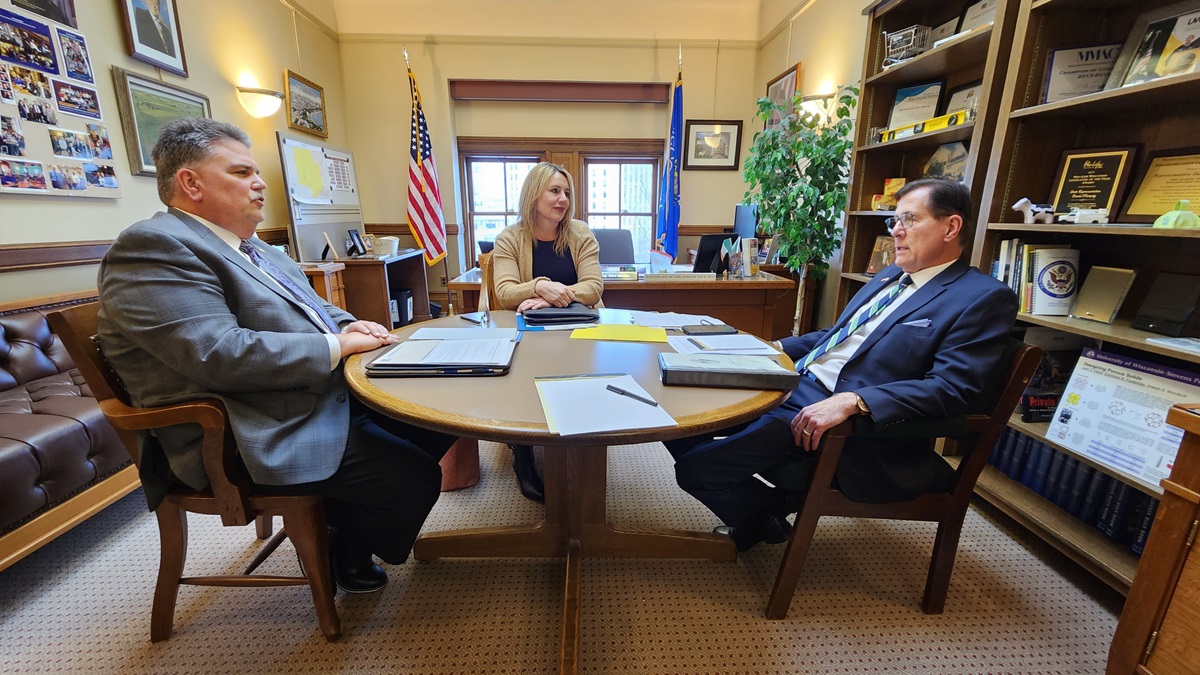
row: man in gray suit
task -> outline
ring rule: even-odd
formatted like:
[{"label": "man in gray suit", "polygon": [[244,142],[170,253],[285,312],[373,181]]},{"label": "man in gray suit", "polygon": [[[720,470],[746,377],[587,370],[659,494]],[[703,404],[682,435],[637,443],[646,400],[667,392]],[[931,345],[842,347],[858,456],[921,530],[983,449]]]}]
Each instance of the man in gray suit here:
[{"label": "man in gray suit", "polygon": [[[403,563],[440,491],[439,460],[455,439],[405,425],[371,412],[348,393],[340,361],[348,355],[369,351],[395,340],[382,325],[355,318],[318,298],[292,260],[255,237],[256,226],[262,221],[265,184],[250,152],[248,136],[235,126],[196,117],[166,124],[153,150],[160,199],[170,208],[121,232],[103,261],[99,273],[100,341],[111,364],[126,384],[135,406],[155,406],[214,396],[225,403],[239,452],[252,480],[267,493],[325,495],[331,530],[331,561],[337,586],[349,592],[372,592],[386,585],[386,574],[373,560],[372,553],[393,564]],[[202,489],[208,484],[200,456],[198,429],[186,426],[162,429],[143,441],[142,477],[152,508],[171,481]]]}]

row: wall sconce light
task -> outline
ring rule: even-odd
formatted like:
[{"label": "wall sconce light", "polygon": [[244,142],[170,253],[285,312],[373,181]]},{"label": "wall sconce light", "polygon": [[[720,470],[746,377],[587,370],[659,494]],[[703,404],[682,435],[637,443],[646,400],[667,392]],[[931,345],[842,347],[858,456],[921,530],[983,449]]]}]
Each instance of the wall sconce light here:
[{"label": "wall sconce light", "polygon": [[239,101],[248,114],[256,118],[264,118],[274,114],[281,108],[283,94],[276,91],[262,88],[237,86],[236,90]]},{"label": "wall sconce light", "polygon": [[834,101],[835,94],[830,93],[826,94],[810,95],[802,98],[801,109],[815,115],[825,124],[833,117],[831,108]]}]

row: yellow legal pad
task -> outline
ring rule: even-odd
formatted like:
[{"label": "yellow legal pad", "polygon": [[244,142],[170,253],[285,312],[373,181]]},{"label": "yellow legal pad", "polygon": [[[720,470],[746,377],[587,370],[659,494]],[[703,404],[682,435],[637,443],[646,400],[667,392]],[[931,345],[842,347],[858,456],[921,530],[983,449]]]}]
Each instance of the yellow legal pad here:
[{"label": "yellow legal pad", "polygon": [[652,342],[663,343],[667,342],[665,329],[661,327],[650,327],[620,324],[602,324],[594,327],[574,329],[571,335],[571,339],[583,339],[617,341]]}]

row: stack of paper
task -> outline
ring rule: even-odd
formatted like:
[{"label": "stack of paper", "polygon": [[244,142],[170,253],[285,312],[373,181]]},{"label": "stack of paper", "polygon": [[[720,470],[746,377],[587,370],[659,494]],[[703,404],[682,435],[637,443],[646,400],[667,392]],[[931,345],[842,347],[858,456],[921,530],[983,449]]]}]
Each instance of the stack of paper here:
[{"label": "stack of paper", "polygon": [[535,381],[549,430],[560,435],[569,435],[676,426],[677,422],[629,375],[608,374],[604,375],[585,375],[554,378],[539,378]]}]

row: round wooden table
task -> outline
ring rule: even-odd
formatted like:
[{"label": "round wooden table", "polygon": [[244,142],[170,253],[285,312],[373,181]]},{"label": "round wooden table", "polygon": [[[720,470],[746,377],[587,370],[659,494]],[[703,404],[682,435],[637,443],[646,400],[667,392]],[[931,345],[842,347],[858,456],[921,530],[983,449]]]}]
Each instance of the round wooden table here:
[{"label": "round wooden table", "polygon": [[[566,578],[561,655],[561,672],[577,672],[582,557],[689,558],[734,561],[737,551],[729,538],[712,534],[669,529],[615,526],[606,517],[607,446],[668,440],[712,431],[757,418],[783,401],[790,392],[662,386],[659,376],[657,353],[672,349],[665,343],[618,342],[570,339],[570,331],[525,331],[508,375],[491,377],[367,378],[364,366],[380,352],[353,356],[347,362],[344,373],[351,389],[368,406],[397,420],[459,436],[545,447],[546,516],[542,524],[483,528],[421,534],[413,550],[418,561],[447,557],[565,557]],[[627,372],[679,423],[675,427],[623,430],[577,436],[560,436],[548,430],[534,381],[536,377]],[[420,327],[470,327],[457,317],[446,317],[395,331],[403,338]],[[494,327],[515,327],[514,312],[494,312],[491,316]],[[604,308],[601,321],[608,323],[629,323],[628,313]]]}]

